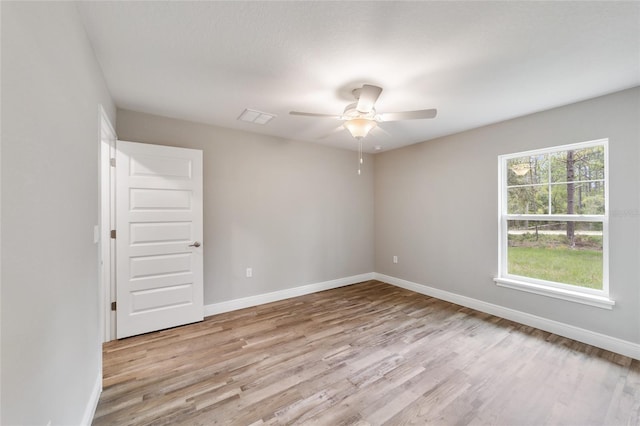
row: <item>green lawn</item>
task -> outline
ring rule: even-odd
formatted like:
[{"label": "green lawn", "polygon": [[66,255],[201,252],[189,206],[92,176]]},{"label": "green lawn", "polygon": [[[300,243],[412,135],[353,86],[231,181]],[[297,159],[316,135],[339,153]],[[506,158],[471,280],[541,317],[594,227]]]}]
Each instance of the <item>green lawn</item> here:
[{"label": "green lawn", "polygon": [[508,273],[557,282],[570,284],[597,289],[602,289],[602,252],[591,250],[579,250],[564,248],[511,247],[508,248]]}]

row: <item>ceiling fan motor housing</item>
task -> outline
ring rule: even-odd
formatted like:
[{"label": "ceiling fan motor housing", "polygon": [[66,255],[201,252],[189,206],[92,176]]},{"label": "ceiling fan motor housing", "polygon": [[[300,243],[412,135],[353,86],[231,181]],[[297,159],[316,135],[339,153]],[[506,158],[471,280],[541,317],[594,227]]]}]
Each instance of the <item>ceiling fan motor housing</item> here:
[{"label": "ceiling fan motor housing", "polygon": [[[361,112],[357,108],[357,101],[346,106],[343,113],[343,119],[347,120],[352,119],[359,118],[363,118],[372,120],[376,120],[376,113],[375,108],[372,108],[370,112],[366,113]],[[354,93],[356,90],[360,90],[355,88]]]}]

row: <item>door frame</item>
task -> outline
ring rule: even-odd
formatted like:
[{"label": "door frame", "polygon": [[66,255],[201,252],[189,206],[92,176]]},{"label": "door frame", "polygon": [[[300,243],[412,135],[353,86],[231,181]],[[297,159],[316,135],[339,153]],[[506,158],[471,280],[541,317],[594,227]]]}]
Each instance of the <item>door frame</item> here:
[{"label": "door frame", "polygon": [[115,157],[115,147],[117,136],[113,126],[101,104],[99,108],[100,132],[99,161],[100,201],[100,257],[99,261],[100,303],[101,319],[103,332],[102,341],[107,342],[115,339],[116,333],[115,325],[116,321],[115,311],[111,311],[111,302],[115,300],[115,246],[114,241],[111,237],[111,230],[115,228],[115,216],[114,212],[115,204],[115,174],[112,169],[111,159]]}]

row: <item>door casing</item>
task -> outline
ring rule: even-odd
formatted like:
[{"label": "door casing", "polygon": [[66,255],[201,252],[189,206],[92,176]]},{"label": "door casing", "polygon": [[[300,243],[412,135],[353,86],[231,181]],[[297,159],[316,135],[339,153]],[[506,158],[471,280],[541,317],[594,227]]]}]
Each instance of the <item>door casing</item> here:
[{"label": "door casing", "polygon": [[115,158],[115,143],[117,139],[116,132],[101,104],[99,109],[100,131],[100,161],[99,165],[100,179],[100,255],[99,264],[100,300],[103,336],[102,341],[106,342],[115,339],[115,312],[111,310],[111,302],[115,300],[115,248],[114,243],[110,236],[110,232],[114,227],[115,216],[114,211],[115,206],[114,199],[115,177],[111,165],[111,158]]}]

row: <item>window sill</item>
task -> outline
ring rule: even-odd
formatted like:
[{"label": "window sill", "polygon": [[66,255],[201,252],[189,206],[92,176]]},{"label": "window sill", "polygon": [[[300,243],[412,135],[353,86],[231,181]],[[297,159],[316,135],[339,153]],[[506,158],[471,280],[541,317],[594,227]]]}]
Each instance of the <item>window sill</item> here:
[{"label": "window sill", "polygon": [[569,301],[611,310],[615,304],[615,301],[603,296],[592,295],[574,291],[540,285],[508,278],[496,277],[494,280],[498,286],[519,290],[545,296]]}]

